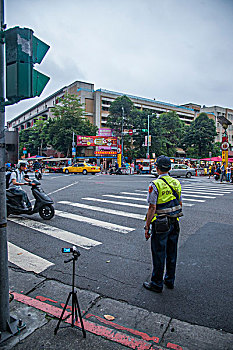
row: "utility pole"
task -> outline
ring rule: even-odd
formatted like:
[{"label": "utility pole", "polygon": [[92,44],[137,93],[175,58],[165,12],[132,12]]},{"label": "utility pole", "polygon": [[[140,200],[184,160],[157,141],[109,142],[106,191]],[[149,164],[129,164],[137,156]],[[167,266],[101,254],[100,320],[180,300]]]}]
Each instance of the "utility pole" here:
[{"label": "utility pole", "polygon": [[148,129],[147,143],[147,156],[149,160],[149,121],[150,115],[148,115],[148,124],[147,131]]},{"label": "utility pole", "polygon": [[4,31],[4,0],[0,0],[0,14],[1,20],[0,43],[0,332],[8,331],[8,326],[10,322],[9,305],[9,292],[8,269],[8,261],[7,238],[7,231],[6,208],[6,194],[5,171],[5,108],[4,103],[5,99],[4,86]]},{"label": "utility pole", "polygon": [[122,139],[121,140],[122,154],[122,163],[123,161],[123,150],[124,138],[123,140],[124,136],[123,130],[124,128],[124,108],[122,105],[122,126],[121,135]]}]

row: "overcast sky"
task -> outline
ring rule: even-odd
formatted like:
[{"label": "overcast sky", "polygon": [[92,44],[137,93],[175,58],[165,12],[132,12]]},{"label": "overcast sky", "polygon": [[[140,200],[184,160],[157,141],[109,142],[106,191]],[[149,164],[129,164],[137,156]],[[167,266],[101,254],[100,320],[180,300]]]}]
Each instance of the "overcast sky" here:
[{"label": "overcast sky", "polygon": [[96,89],[100,88],[117,91],[177,104],[181,104],[191,102],[207,106],[216,105],[233,108],[233,0],[64,0],[5,0],[5,22],[9,28],[14,26],[27,27],[33,29],[36,36],[50,45],[50,49],[41,64],[36,68],[52,78],[40,97],[23,101],[6,109],[7,120],[11,119],[62,87],[78,80],[94,83]]}]

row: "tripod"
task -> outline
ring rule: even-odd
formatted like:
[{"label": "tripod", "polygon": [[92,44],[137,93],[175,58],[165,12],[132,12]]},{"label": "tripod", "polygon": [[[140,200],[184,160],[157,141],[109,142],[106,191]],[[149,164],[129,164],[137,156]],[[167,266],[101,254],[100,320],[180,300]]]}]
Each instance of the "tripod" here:
[{"label": "tripod", "polygon": [[64,263],[69,263],[67,262],[73,261],[73,265],[72,284],[72,290],[69,294],[62,312],[57,325],[54,331],[55,336],[56,335],[58,330],[67,306],[71,296],[72,296],[72,320],[71,327],[74,327],[74,322],[79,320],[78,319],[78,313],[82,329],[83,337],[86,338],[86,333],[83,322],[80,307],[78,301],[77,295],[77,291],[74,290],[75,274],[75,263],[80,255],[80,252],[76,250],[75,246],[71,251],[72,251],[73,255],[73,257],[69,259],[64,261]]}]

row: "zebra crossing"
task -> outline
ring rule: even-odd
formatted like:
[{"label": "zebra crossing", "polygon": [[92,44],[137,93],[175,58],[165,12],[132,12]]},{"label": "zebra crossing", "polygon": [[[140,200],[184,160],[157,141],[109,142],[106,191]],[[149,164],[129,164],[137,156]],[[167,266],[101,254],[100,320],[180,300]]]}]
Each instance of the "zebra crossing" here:
[{"label": "zebra crossing", "polygon": [[[138,220],[144,220],[146,211],[148,207],[146,199],[148,190],[136,189],[133,192],[123,191],[116,193],[108,193],[98,196],[100,198],[90,197],[82,197],[79,202],[64,201],[58,201],[59,208],[56,212],[55,215],[63,220],[70,220],[81,225],[86,224],[90,226],[89,232],[93,225],[103,230],[111,231],[116,234],[126,234],[133,233],[137,228],[139,223]],[[13,223],[27,228],[53,238],[78,247],[82,249],[88,250],[103,244],[100,240],[91,239],[79,234],[78,232],[71,232],[55,226],[21,216],[11,216],[7,219]],[[233,192],[233,186],[225,185],[206,184],[198,182],[193,183],[182,183],[182,196],[183,206],[188,208],[209,201],[216,200]],[[8,244],[9,258],[9,262],[21,268],[26,271],[32,271],[36,273],[40,273],[54,265],[54,263],[31,252],[10,242]],[[98,212],[101,217],[102,213],[105,217],[97,220],[90,216],[92,211]],[[124,217],[133,219],[132,227],[124,226]],[[116,223],[116,217],[122,217],[121,225]],[[69,208],[74,212],[77,208],[78,213],[69,212]],[[106,215],[111,219],[106,221]],[[79,214],[81,209],[84,214]]]}]

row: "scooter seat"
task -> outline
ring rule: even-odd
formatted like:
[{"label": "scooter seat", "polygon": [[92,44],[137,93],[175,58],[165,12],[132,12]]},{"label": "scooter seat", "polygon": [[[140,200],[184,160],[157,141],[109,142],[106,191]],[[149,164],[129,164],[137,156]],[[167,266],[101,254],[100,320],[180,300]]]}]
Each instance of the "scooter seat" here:
[{"label": "scooter seat", "polygon": [[6,194],[8,198],[11,197],[13,198],[18,197],[22,197],[22,195],[20,194],[15,194],[10,191],[12,190],[7,189],[6,192]]}]

